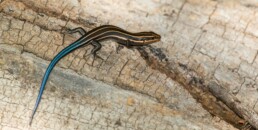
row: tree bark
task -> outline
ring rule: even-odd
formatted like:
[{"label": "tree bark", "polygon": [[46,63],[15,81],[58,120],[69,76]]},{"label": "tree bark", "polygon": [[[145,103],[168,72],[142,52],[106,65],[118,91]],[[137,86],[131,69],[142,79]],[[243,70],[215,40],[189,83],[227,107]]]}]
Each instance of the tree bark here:
[{"label": "tree bark", "polygon": [[[256,6],[257,2],[251,0],[245,1],[184,0],[166,0],[162,1],[152,0],[141,1],[135,0],[112,0],[108,1],[94,0],[81,1],[67,0],[0,0],[0,121],[0,129],[97,129],[155,129],[159,130],[194,129],[216,129],[220,130],[249,129],[258,129],[258,107],[257,103],[258,91],[257,83],[258,69],[258,52],[257,35],[258,22]],[[49,61],[62,49],[77,39],[78,35],[69,35],[64,30],[80,27],[90,30],[105,23],[118,26],[132,32],[147,31],[153,31],[161,35],[162,40],[149,46],[129,48],[124,48],[116,54],[117,43],[110,41],[102,42],[103,48],[97,53],[105,60],[97,59],[93,62],[93,58],[90,54],[92,46],[85,46],[69,54],[58,63],[51,75],[38,110],[31,126],[27,125],[38,93],[41,80]]]}]

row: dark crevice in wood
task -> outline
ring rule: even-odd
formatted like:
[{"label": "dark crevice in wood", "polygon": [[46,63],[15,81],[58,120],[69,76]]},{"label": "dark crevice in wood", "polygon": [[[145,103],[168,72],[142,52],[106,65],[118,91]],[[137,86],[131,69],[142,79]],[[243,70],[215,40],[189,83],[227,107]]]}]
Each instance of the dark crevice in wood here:
[{"label": "dark crevice in wood", "polygon": [[[245,128],[245,123],[240,123],[243,122],[247,122],[243,119],[243,115],[233,106],[230,106],[226,103],[223,101],[226,99],[222,99],[212,91],[209,88],[209,87],[206,82],[203,78],[199,77],[195,71],[190,69],[187,65],[178,62],[169,61],[161,62],[159,57],[146,47],[139,47],[138,50],[143,58],[144,58],[146,62],[152,69],[157,70],[162,73],[167,75],[170,78],[182,85],[198,102],[202,104],[203,108],[207,110],[211,115],[220,117],[222,119],[231,124],[235,127],[241,130],[244,126]],[[149,46],[149,48],[156,49],[153,47]],[[227,96],[228,93],[225,92]]]}]

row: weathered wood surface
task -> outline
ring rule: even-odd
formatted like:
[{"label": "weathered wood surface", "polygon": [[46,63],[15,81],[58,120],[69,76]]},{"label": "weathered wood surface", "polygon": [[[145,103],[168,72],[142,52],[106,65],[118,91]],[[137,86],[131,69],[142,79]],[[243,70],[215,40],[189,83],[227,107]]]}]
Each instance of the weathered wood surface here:
[{"label": "weathered wood surface", "polygon": [[[112,0],[108,1],[94,0],[77,1],[68,0],[0,0],[0,124],[0,129],[97,129],[154,129],[158,130],[181,129],[240,129],[250,125],[254,128],[258,128],[258,106],[257,102],[258,96],[257,78],[258,72],[258,31],[257,2],[251,0],[247,1],[241,1],[183,0],[122,0]],[[116,54],[117,43],[110,41],[105,41],[99,55],[105,60],[97,59],[92,66],[93,57],[88,55],[93,47],[87,46],[79,49],[62,59],[54,70],[47,85],[39,108],[33,122],[32,126],[28,125],[29,117],[34,105],[43,73],[52,57],[78,37],[65,34],[63,30],[80,26],[88,30],[103,24],[113,24],[133,32],[152,30],[162,35],[162,41],[147,47],[129,49],[125,48]]]}]

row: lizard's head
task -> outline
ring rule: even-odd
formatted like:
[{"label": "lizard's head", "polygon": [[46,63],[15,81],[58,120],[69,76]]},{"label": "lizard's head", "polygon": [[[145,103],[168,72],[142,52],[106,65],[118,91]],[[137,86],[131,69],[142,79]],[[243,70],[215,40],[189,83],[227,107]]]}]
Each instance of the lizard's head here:
[{"label": "lizard's head", "polygon": [[145,45],[157,42],[161,40],[161,36],[153,32],[143,32],[136,34],[138,35],[138,39],[136,40],[131,41],[132,43],[132,45]]}]

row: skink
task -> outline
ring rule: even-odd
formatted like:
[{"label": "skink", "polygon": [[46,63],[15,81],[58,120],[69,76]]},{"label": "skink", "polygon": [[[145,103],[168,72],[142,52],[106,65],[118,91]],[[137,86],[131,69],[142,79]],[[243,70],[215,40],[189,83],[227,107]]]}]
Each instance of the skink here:
[{"label": "skink", "polygon": [[84,45],[86,45],[90,44],[94,47],[91,52],[94,56],[96,56],[96,52],[100,50],[101,49],[101,45],[102,44],[98,43],[104,40],[111,39],[122,45],[129,47],[132,46],[142,46],[156,42],[160,41],[161,37],[161,36],[153,32],[148,32],[132,33],[124,30],[118,27],[110,25],[104,25],[99,27],[98,27],[88,32],[87,32],[82,28],[76,28],[69,31],[69,33],[75,33],[77,32],[81,34],[81,37],[77,40],[65,48],[56,55],[50,63],[45,73],[42,81],[37,99],[30,119],[30,123],[29,124],[31,125],[33,118],[38,107],[47,81],[52,70],[59,60],[66,55],[71,52]]}]

